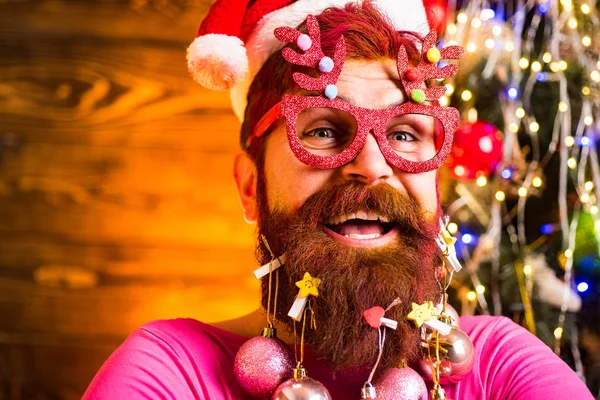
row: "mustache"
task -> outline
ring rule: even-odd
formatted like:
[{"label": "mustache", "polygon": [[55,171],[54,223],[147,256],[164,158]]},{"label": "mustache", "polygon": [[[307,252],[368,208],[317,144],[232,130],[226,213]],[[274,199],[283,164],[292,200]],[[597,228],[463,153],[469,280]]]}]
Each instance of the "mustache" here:
[{"label": "mustache", "polygon": [[422,211],[417,201],[413,198],[386,183],[381,183],[374,186],[369,186],[356,182],[343,182],[338,184],[329,186],[311,195],[297,211],[297,215],[310,227],[315,228],[325,224],[333,216],[346,215],[362,211],[370,211],[386,218],[389,222],[411,231],[427,237],[433,237],[439,233],[435,230],[426,229],[428,224],[423,223],[426,212]]},{"label": "mustache", "polygon": [[[262,201],[261,216],[259,223],[259,231],[265,235],[276,254],[283,254],[288,247],[297,247],[297,240],[304,240],[309,236],[315,236],[332,245],[337,244],[323,229],[332,216],[346,215],[362,211],[372,212],[384,217],[399,230],[404,238],[410,242],[425,240],[432,240],[439,234],[439,226],[428,221],[427,211],[423,211],[417,200],[386,183],[381,183],[374,186],[370,186],[354,181],[347,181],[330,185],[312,194],[295,212],[287,211],[276,205],[272,211],[266,205],[266,201]],[[269,255],[261,240],[257,238],[257,259],[263,263],[269,261]],[[436,219],[441,215],[441,208],[436,211]],[[362,251],[359,249],[348,249],[348,251]]]}]

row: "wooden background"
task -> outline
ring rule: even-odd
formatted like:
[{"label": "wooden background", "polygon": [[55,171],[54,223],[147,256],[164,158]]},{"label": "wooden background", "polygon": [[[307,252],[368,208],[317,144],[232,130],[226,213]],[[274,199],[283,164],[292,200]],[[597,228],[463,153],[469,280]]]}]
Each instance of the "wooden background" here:
[{"label": "wooden background", "polygon": [[257,283],[253,278],[253,227],[244,222],[232,177],[233,155],[238,151],[238,123],[230,110],[228,94],[205,91],[188,77],[184,54],[212,0],[0,0],[0,399],[78,399],[100,365],[129,332],[149,320],[182,316],[211,321],[243,314],[257,306]]}]

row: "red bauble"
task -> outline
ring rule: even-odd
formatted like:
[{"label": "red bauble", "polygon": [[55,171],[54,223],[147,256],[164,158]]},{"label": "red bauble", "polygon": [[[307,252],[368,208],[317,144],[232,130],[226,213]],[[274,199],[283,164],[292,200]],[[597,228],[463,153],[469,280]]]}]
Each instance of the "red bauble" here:
[{"label": "red bauble", "polygon": [[453,177],[458,180],[471,180],[481,176],[489,177],[494,172],[502,157],[503,138],[501,133],[491,124],[483,121],[478,121],[472,124],[470,123],[464,123],[458,128],[454,134],[454,140],[452,150],[447,162]]}]

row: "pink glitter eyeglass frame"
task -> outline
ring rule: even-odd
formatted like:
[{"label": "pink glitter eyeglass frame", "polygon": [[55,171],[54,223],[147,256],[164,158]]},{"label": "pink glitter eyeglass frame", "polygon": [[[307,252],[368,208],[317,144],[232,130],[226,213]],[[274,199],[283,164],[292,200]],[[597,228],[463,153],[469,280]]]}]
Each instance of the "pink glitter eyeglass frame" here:
[{"label": "pink glitter eyeglass frame", "polygon": [[[358,155],[364,146],[368,135],[372,132],[385,159],[394,166],[406,172],[415,173],[427,172],[439,168],[450,153],[453,140],[453,134],[459,125],[460,114],[455,108],[437,106],[437,101],[446,91],[445,86],[437,86],[421,89],[425,80],[453,76],[457,71],[456,65],[448,65],[439,69],[436,62],[442,59],[458,59],[465,53],[461,46],[449,46],[440,51],[435,46],[436,36],[435,31],[430,32],[423,41],[421,60],[416,68],[409,68],[408,57],[404,46],[399,49],[397,61],[398,72],[409,101],[401,105],[384,109],[369,109],[356,106],[336,97],[338,89],[335,85],[342,69],[346,52],[344,38],[340,38],[337,44],[333,60],[323,55],[320,44],[320,31],[315,16],[308,15],[306,22],[309,35],[303,34],[294,28],[284,27],[275,29],[275,36],[280,40],[286,42],[294,42],[305,52],[301,54],[287,47],[282,50],[283,57],[293,64],[318,68],[320,75],[316,78],[297,72],[293,74],[294,81],[303,89],[313,91],[323,91],[323,96],[310,96],[286,95],[260,119],[253,131],[249,141],[262,136],[281,116],[285,117],[288,140],[293,153],[302,162],[313,167],[323,169],[335,168],[348,163]],[[304,148],[296,132],[296,125],[299,114],[306,108],[330,108],[347,112],[355,118],[357,125],[357,131],[350,145],[339,154],[326,156],[313,154]],[[417,114],[433,117],[440,121],[443,128],[443,141],[434,157],[426,161],[411,161],[402,157],[392,149],[387,139],[386,124],[390,119],[403,114]],[[435,105],[426,105],[425,101],[432,101]]]}]

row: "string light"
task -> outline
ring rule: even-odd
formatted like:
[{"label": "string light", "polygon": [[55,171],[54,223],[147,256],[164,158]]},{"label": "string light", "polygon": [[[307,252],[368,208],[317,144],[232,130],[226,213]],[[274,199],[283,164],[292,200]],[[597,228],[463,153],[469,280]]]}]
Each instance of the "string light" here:
[{"label": "string light", "polygon": [[486,48],[491,49],[495,48],[496,43],[494,39],[487,39],[485,42],[485,44]]},{"label": "string light", "polygon": [[587,14],[586,15],[590,13],[590,8],[588,4],[582,4],[581,6],[581,10],[583,14]]},{"label": "string light", "polygon": [[513,122],[509,124],[509,130],[513,133],[517,133],[519,129],[519,125],[516,123]]},{"label": "string light", "polygon": [[590,73],[590,75],[591,79],[596,82],[600,82],[600,71],[596,70],[595,70]]},{"label": "string light", "polygon": [[566,102],[561,101],[560,103],[559,101],[558,110],[561,112],[566,112],[568,110],[568,106]]},{"label": "string light", "polygon": [[563,332],[563,328],[561,327],[557,327],[554,331],[554,336],[556,340],[560,340],[562,337]]},{"label": "string light", "polygon": [[589,126],[593,124],[593,117],[589,116],[586,116],[584,119],[584,121],[585,125]]},{"label": "string light", "polygon": [[577,160],[574,158],[572,157],[567,160],[567,164],[570,169],[575,169],[577,166]]},{"label": "string light", "polygon": [[574,145],[575,141],[576,140],[572,137],[574,136],[568,136],[564,139],[564,143],[566,147],[571,147]]},{"label": "string light", "polygon": [[505,199],[505,193],[502,191],[497,191],[495,195],[496,200],[500,202],[504,201]]},{"label": "string light", "polygon": [[468,90],[464,90],[461,94],[461,99],[464,101],[469,101],[472,97],[472,93]]},{"label": "string light", "polygon": [[520,119],[522,119],[525,115],[526,114],[524,109],[522,107],[518,107],[515,113],[515,115]]},{"label": "string light", "polygon": [[542,68],[541,63],[537,62],[539,61],[535,61],[531,64],[531,68],[534,72],[538,72],[541,71]]},{"label": "string light", "polygon": [[585,47],[589,47],[591,44],[591,38],[588,36],[584,36],[581,41],[582,41],[582,43]]},{"label": "string light", "polygon": [[586,96],[590,94],[591,92],[590,88],[588,86],[584,86],[582,89],[582,94]]},{"label": "string light", "polygon": [[446,29],[447,33],[451,34],[452,35],[456,34],[457,30],[457,28],[455,24],[449,24]]},{"label": "string light", "polygon": [[519,60],[519,65],[521,69],[526,69],[529,65],[529,60],[527,58],[523,57]]},{"label": "string light", "polygon": [[510,99],[514,100],[518,97],[519,93],[517,88],[513,87],[511,87],[507,90],[507,94]]},{"label": "string light", "polygon": [[562,4],[565,11],[571,11],[573,6],[571,0],[561,0],[561,4]]},{"label": "string light", "polygon": [[560,69],[559,63],[557,62],[551,62],[550,64],[550,68],[552,72],[558,72]]},{"label": "string light", "polygon": [[541,187],[543,182],[541,178],[537,176],[535,177],[534,177],[532,181],[532,185],[537,188]]},{"label": "string light", "polygon": [[581,283],[577,284],[577,289],[581,294],[589,289],[589,287],[588,283],[584,282],[579,282]]},{"label": "string light", "polygon": [[476,109],[474,108],[470,108],[467,113],[467,121],[470,123],[475,123],[478,119],[478,113]]},{"label": "string light", "polygon": [[530,131],[535,133],[539,131],[539,125],[538,123],[534,121],[535,122],[531,122],[529,127]]},{"label": "string light", "polygon": [[477,294],[473,291],[469,291],[466,295],[467,300],[473,302],[471,301],[475,301],[477,297]]},{"label": "string light", "polygon": [[565,60],[561,60],[560,62],[559,60],[559,66],[560,70],[564,70],[563,71],[567,69],[568,67],[568,65],[566,61]]},{"label": "string light", "polygon": [[527,189],[524,187],[520,187],[518,190],[518,195],[521,197],[526,197],[527,195]]},{"label": "string light", "polygon": [[476,184],[480,187],[484,187],[487,183],[487,178],[484,176],[479,176],[476,180]]},{"label": "string light", "polygon": [[476,288],[476,292],[479,294],[484,294],[485,292],[485,287],[482,285],[478,285]]},{"label": "string light", "polygon": [[462,12],[458,14],[457,19],[458,22],[463,24],[467,22],[468,18],[466,14]]},{"label": "string light", "polygon": [[481,21],[479,18],[476,17],[471,20],[471,26],[476,29],[479,29],[477,28],[481,27],[482,22]]},{"label": "string light", "polygon": [[467,51],[472,53],[476,51],[477,49],[477,47],[475,43],[471,42],[469,42],[466,47],[466,49]]},{"label": "string light", "polygon": [[466,244],[471,244],[473,241],[473,235],[472,235],[468,233],[464,233],[461,237],[461,241]]},{"label": "string light", "polygon": [[452,222],[448,224],[447,229],[450,234],[454,234],[457,233],[458,229],[458,225],[456,223]]},{"label": "string light", "polygon": [[492,29],[492,31],[493,35],[498,36],[502,33],[502,27],[498,25],[494,25]]},{"label": "string light", "polygon": [[440,105],[443,107],[445,107],[449,105],[449,100],[447,96],[442,96],[439,100]]},{"label": "string light", "polygon": [[572,249],[566,249],[564,252],[564,256],[568,259],[572,258],[573,254],[573,253]]},{"label": "string light", "polygon": [[592,215],[596,215],[598,212],[598,206],[594,205],[590,207],[590,212]]},{"label": "string light", "polygon": [[577,28],[578,24],[576,19],[572,17],[568,20],[568,27],[572,29],[573,29]]},{"label": "string light", "polygon": [[591,191],[594,187],[594,183],[591,181],[586,181],[584,185],[584,189],[587,191]]},{"label": "string light", "polygon": [[491,19],[495,17],[495,12],[494,10],[489,8],[486,8],[482,10],[480,14],[482,20],[486,21]]},{"label": "string light", "polygon": [[552,61],[552,57],[551,53],[547,52],[545,52],[542,57],[542,60],[546,63],[550,63]]},{"label": "string light", "polygon": [[505,50],[510,52],[514,50],[514,42],[512,41],[507,41],[505,44]]},{"label": "string light", "polygon": [[465,173],[466,172],[464,167],[459,165],[455,167],[454,170],[455,175],[459,176],[459,177],[464,175]]},{"label": "string light", "polygon": [[532,266],[527,264],[523,267],[523,271],[524,275],[529,276],[531,275],[533,271]]},{"label": "string light", "polygon": [[588,193],[583,193],[580,197],[581,202],[583,203],[587,203],[590,199],[590,197]]},{"label": "string light", "polygon": [[452,84],[448,83],[445,85],[446,89],[446,95],[452,95],[452,94],[454,91],[454,86]]}]

